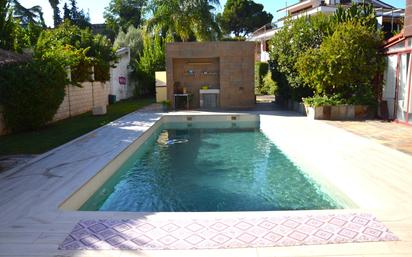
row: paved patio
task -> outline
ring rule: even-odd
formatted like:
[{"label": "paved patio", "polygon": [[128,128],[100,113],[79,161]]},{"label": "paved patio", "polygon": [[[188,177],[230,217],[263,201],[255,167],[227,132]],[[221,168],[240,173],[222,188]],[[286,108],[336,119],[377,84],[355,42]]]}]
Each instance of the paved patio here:
[{"label": "paved patio", "polygon": [[[83,219],[136,219],[152,221],[157,220],[197,218],[207,219],[228,218],[262,217],[262,212],[180,213],[85,212],[73,211],[64,211],[58,208],[62,202],[82,185],[96,175],[103,167],[160,119],[163,114],[153,111],[133,113],[58,148],[36,158],[25,166],[0,174],[0,252],[0,256],[58,256],[62,257],[107,256],[180,256],[318,256],[412,256],[412,192],[410,188],[412,184],[412,156],[320,121],[312,121],[288,111],[260,111],[250,112],[260,115],[262,131],[299,166],[319,182],[328,193],[344,200],[352,209],[316,211],[264,212],[265,217],[274,217],[291,214],[310,214],[369,213],[375,216],[401,240],[396,241],[280,247],[264,247],[203,250],[110,250],[106,251],[84,250],[57,250],[59,246],[78,222]],[[178,115],[201,115],[206,114],[201,112],[182,112]]]},{"label": "paved patio", "polygon": [[400,123],[383,121],[377,120],[369,120],[365,121],[324,121],[329,124],[337,127],[342,128],[350,132],[373,140],[390,147],[398,150],[412,155],[412,126],[408,126]]}]

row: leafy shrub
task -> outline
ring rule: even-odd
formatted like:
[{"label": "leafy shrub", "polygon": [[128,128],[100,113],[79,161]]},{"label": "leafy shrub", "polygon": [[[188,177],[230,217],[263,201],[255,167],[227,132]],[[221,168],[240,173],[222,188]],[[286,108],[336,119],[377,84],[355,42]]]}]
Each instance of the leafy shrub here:
[{"label": "leafy shrub", "polygon": [[295,65],[299,57],[308,49],[319,48],[324,38],[332,34],[334,29],[334,24],[329,16],[320,14],[311,16],[299,18],[295,20],[290,19],[286,21],[284,26],[274,35],[271,41],[270,57],[276,71],[282,74],[282,76],[275,76],[280,88],[279,93],[282,98],[293,98],[293,100],[298,100],[304,97],[313,95],[312,90],[306,87],[305,82],[298,75]]},{"label": "leafy shrub", "polygon": [[50,60],[48,62],[35,60],[25,64],[5,66],[0,69],[0,102],[4,109],[4,119],[7,127],[13,131],[20,131],[40,128],[52,119],[63,99],[65,94],[64,88],[68,81],[66,71],[57,63]]},{"label": "leafy shrub", "polygon": [[261,90],[263,86],[263,78],[265,77],[269,70],[269,66],[268,63],[262,62],[256,62],[255,65],[255,93],[258,94],[262,94]]},{"label": "leafy shrub", "polygon": [[373,93],[370,89],[370,87],[361,87],[357,93],[353,97],[346,99],[340,94],[336,94],[329,97],[325,95],[322,96],[318,95],[311,97],[304,98],[302,99],[305,104],[306,105],[314,107],[325,106],[334,106],[342,104],[363,105],[376,106],[376,101]]},{"label": "leafy shrub", "polygon": [[[380,57],[376,53],[376,43],[382,43],[381,37],[377,31],[376,13],[370,4],[357,3],[348,8],[339,7],[333,16],[317,15],[287,20],[284,25],[274,36],[271,42],[270,58],[274,68],[272,72],[276,73],[274,77],[278,83],[278,98],[298,100],[304,97],[312,96],[314,93],[319,95],[324,94],[330,96],[340,94],[344,100],[357,102],[370,102],[370,96],[361,96],[358,92],[369,92],[365,80],[358,78],[364,76],[371,80],[370,75],[380,69],[374,64],[381,65]],[[362,70],[358,65],[352,72],[353,76],[345,72],[342,73],[343,69],[349,69],[353,61],[352,56],[360,54],[362,61],[365,54],[372,58],[362,64]],[[338,89],[334,88],[339,85],[329,85],[336,77],[331,77],[330,73],[337,75],[341,73],[341,79],[355,80]],[[348,24],[356,24],[358,28],[362,26],[362,33],[356,34],[359,30],[350,27],[351,32],[343,32],[343,28]],[[333,56],[321,55],[321,51],[327,51],[318,49],[325,44],[330,51]],[[364,42],[365,35],[364,31],[368,31],[375,39]],[[364,75],[362,71],[368,69],[372,62],[374,66]],[[348,55],[345,52],[350,50],[352,46],[356,49]],[[340,49],[342,44],[338,39],[345,40],[343,49]],[[369,53],[362,52],[362,48],[367,49],[369,46]],[[343,88],[348,86],[350,84],[348,92],[344,92]],[[343,38],[341,33],[349,35]],[[327,39],[334,43],[325,43]],[[350,34],[355,36],[350,39]],[[374,92],[380,92],[376,88]]]},{"label": "leafy shrub", "polygon": [[39,38],[35,48],[35,54],[37,58],[44,59],[48,57],[58,60],[59,64],[64,67],[71,67],[72,73],[72,82],[75,83],[90,80],[91,66],[94,66],[98,72],[98,76],[94,79],[104,81],[109,80],[109,72],[110,62],[115,60],[115,53],[109,40],[105,37],[101,35],[93,35],[90,29],[82,29],[66,21],[54,29],[43,31]]},{"label": "leafy shrub", "polygon": [[140,28],[136,28],[132,25],[128,28],[127,33],[124,33],[121,29],[119,32],[114,42],[113,46],[115,49],[119,49],[123,47],[128,47],[130,48],[131,56],[132,59],[136,58],[141,53],[143,46],[143,30]]},{"label": "leafy shrub", "polygon": [[115,52],[109,39],[102,35],[98,34],[93,37],[93,41],[92,46],[90,50],[90,53],[93,58],[94,72],[94,79],[97,81],[102,81],[102,82],[110,80],[110,70],[111,64],[116,58]]},{"label": "leafy shrub", "polygon": [[339,6],[335,12],[332,18],[337,23],[356,22],[361,24],[361,25],[369,28],[374,32],[377,28],[377,16],[374,8],[372,4],[367,3],[363,2],[364,3],[358,3],[352,2],[352,5],[348,8],[342,7],[344,6]]},{"label": "leafy shrub", "polygon": [[374,88],[369,84],[363,84],[361,85],[355,85],[351,87],[352,89],[352,94],[349,98],[348,96],[347,102],[348,104],[361,105],[377,106],[377,97],[374,92],[376,92]]},{"label": "leafy shrub", "polygon": [[89,68],[91,64],[91,59],[85,54],[89,51],[90,43],[88,47],[80,47],[85,45],[83,40],[82,44],[82,39],[81,30],[77,27],[72,25],[66,21],[53,30],[46,30],[41,33],[34,50],[35,58],[45,61],[52,60],[56,61],[62,68],[71,67],[72,79],[73,83],[80,82],[85,78],[90,78],[90,72]]},{"label": "leafy shrub", "polygon": [[330,97],[334,95],[339,95],[343,99],[361,103],[370,101],[369,95],[373,92],[372,83],[375,76],[384,69],[384,59],[379,49],[382,44],[382,36],[380,32],[373,31],[359,23],[351,22],[339,24],[336,28],[335,32],[324,40],[319,49],[309,49],[303,55],[299,57],[296,66],[300,78],[308,85],[319,95],[325,95]]},{"label": "leafy shrub", "polygon": [[136,71],[133,75],[139,83],[135,88],[135,96],[153,95],[155,91],[155,72],[165,70],[165,44],[168,39],[164,40],[156,33],[153,35],[147,34],[144,36],[143,47],[143,51],[140,56],[138,60],[136,60],[134,70]]},{"label": "leafy shrub", "polygon": [[17,21],[14,19],[11,7],[9,2],[2,0],[4,1],[0,1],[0,48],[10,50],[16,50],[17,46],[15,45],[16,39],[15,30],[18,25],[17,26]]},{"label": "leafy shrub", "polygon": [[264,76],[263,81],[263,86],[261,89],[261,93],[263,94],[270,95],[274,95],[277,91],[277,83],[273,80],[272,76],[272,72],[270,71]]},{"label": "leafy shrub", "polygon": [[328,97],[326,96],[320,96],[318,95],[316,96],[304,98],[302,99],[305,105],[313,107],[326,106],[335,106],[341,104],[345,104],[345,101],[340,98],[339,97],[339,96]]}]

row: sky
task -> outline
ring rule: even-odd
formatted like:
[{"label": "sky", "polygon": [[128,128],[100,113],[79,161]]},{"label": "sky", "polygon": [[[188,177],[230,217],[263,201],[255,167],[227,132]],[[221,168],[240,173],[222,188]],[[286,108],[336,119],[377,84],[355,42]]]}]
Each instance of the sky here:
[{"label": "sky", "polygon": [[[78,6],[79,8],[83,9],[87,12],[89,11],[92,24],[93,23],[104,23],[103,13],[105,8],[109,4],[110,0],[77,0]],[[255,0],[255,2],[260,3],[264,5],[264,10],[269,12],[275,17],[273,21],[277,20],[279,18],[285,14],[277,13],[277,10],[283,8],[287,4],[289,5],[298,2],[298,0]],[[20,0],[20,3],[27,8],[36,5],[40,5],[42,8],[44,13],[44,17],[48,26],[53,26],[52,10],[49,4],[48,0]],[[383,1],[396,7],[403,8],[405,7],[405,0],[383,0]],[[222,10],[227,0],[220,0],[220,10]],[[61,0],[60,7],[61,11],[65,1],[66,2],[70,2],[67,0]]]}]

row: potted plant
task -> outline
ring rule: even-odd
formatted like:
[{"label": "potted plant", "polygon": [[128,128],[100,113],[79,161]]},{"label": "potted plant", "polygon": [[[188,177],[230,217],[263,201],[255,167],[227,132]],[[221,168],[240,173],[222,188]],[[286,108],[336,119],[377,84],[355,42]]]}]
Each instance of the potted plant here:
[{"label": "potted plant", "polygon": [[312,96],[314,97],[302,98],[302,99],[304,103],[307,117],[311,118],[312,119],[326,119],[326,120],[330,119],[331,115],[331,110],[333,106],[337,104],[337,102],[334,98],[330,98],[326,96]]},{"label": "potted plant", "polygon": [[169,108],[170,110],[171,105],[171,101],[167,100],[163,100],[165,101],[162,101],[162,111],[164,112],[168,112]]}]

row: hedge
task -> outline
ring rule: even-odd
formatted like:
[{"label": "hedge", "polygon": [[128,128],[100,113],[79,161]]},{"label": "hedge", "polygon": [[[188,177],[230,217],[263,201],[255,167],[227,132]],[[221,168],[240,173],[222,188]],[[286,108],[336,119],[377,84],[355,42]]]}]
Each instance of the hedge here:
[{"label": "hedge", "polygon": [[59,65],[53,62],[32,61],[24,64],[4,66],[0,68],[0,103],[4,109],[4,118],[7,128],[14,132],[28,130],[36,129],[44,126],[47,122],[51,121],[58,108],[63,100],[65,93],[64,89],[67,82],[67,75],[65,70]]},{"label": "hedge", "polygon": [[269,67],[268,63],[262,62],[256,62],[255,65],[255,93],[257,94],[261,94],[262,88],[264,87],[263,80],[266,75],[267,73],[268,75]]}]

